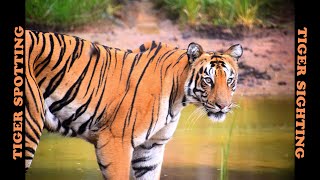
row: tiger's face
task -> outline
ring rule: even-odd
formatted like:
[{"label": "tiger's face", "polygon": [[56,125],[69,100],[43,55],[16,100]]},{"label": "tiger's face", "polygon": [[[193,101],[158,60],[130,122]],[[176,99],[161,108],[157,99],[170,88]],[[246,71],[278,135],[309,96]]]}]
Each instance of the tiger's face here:
[{"label": "tiger's face", "polygon": [[216,52],[204,52],[201,46],[195,43],[191,43],[188,48],[187,52],[189,60],[191,64],[191,70],[185,85],[186,100],[192,104],[203,107],[206,110],[207,114],[212,121],[219,122],[225,121],[226,114],[235,106],[232,102],[232,97],[236,88],[238,76],[238,69],[237,62],[243,52],[241,45],[237,44],[232,46],[226,51],[222,53]]}]

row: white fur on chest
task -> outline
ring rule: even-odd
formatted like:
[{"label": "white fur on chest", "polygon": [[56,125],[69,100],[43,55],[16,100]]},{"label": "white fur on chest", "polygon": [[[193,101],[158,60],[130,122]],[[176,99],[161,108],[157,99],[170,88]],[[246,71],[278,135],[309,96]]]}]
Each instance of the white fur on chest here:
[{"label": "white fur on chest", "polygon": [[[166,141],[170,139],[174,133],[176,129],[178,121],[180,117],[180,113],[183,107],[181,103],[175,105],[175,106],[171,107],[171,113],[173,116],[170,115],[169,108],[169,99],[167,96],[166,98],[162,98],[160,105],[159,115],[157,120],[156,118],[153,123],[156,123],[154,127],[153,126],[151,132],[149,135],[149,139],[159,139],[166,140]],[[147,129],[144,133],[134,139],[134,144],[137,146],[146,142],[146,137]]]}]

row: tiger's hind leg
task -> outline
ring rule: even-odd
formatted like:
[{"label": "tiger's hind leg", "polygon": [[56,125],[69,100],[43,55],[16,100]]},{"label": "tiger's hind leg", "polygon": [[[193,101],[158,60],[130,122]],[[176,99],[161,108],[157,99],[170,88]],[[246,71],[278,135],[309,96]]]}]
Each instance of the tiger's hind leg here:
[{"label": "tiger's hind leg", "polygon": [[42,94],[40,91],[35,78],[27,67],[26,69],[25,88],[26,103],[25,110],[25,119],[26,117],[25,124],[25,171],[27,171],[31,165],[33,159],[38,145],[40,140],[40,137],[42,133],[44,126],[44,119],[45,117],[43,105],[44,102]]}]

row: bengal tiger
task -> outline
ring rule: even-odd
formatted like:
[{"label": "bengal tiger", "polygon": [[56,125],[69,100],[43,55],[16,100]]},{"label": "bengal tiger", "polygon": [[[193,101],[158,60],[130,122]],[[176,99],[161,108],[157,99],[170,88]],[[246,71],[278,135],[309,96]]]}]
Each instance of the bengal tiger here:
[{"label": "bengal tiger", "polygon": [[136,50],[123,50],[98,44],[75,36],[64,34],[25,30],[25,89],[26,93],[25,154],[25,163],[26,173],[32,162],[44,128],[51,132],[57,132],[65,136],[82,138],[94,145],[98,165],[104,179],[126,180],[130,178],[130,171],[135,179],[159,179],[166,144],[172,137],[177,126],[181,110],[190,103],[205,109],[209,117],[214,121],[223,121],[226,115],[233,107],[232,96],[236,89],[238,74],[237,62],[243,52],[240,44],[234,45],[224,52],[204,51],[200,44],[191,42],[185,50],[172,45],[154,41],[143,44]]}]

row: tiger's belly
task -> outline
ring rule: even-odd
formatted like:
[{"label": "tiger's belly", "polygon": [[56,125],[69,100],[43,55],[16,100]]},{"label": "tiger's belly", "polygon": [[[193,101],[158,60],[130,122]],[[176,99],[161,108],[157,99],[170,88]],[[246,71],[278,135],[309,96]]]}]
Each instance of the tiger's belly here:
[{"label": "tiger's belly", "polygon": [[96,118],[93,117],[93,113],[90,108],[84,108],[83,104],[80,104],[75,101],[61,107],[57,105],[58,101],[54,99],[49,97],[50,98],[45,99],[45,124],[46,128],[50,131],[57,132],[63,135],[68,136],[76,136],[84,139],[90,141],[92,134],[90,134],[90,130],[94,127]]},{"label": "tiger's belly", "polygon": [[[99,107],[96,103],[87,103],[88,101],[81,100],[79,97],[70,101],[62,99],[67,96],[62,97],[59,93],[54,93],[45,99],[45,115],[46,117],[45,124],[48,129],[66,136],[77,136],[90,142],[94,141],[96,133],[99,129],[103,125],[111,129],[112,137],[129,138],[135,148],[150,139],[162,141],[166,141],[170,139],[175,130],[178,119],[179,121],[181,107],[174,108],[174,112],[169,109],[168,98],[166,97],[162,99],[158,106],[152,107],[148,105],[155,104],[150,97],[150,103],[144,104],[140,104],[134,108],[130,107],[131,101],[122,104],[123,106],[119,105],[119,97],[112,98],[112,101],[108,100],[104,100]],[[126,119],[129,115],[132,108],[131,119]],[[115,107],[119,107],[119,111],[115,111]],[[157,114],[153,108],[158,108]],[[144,96],[146,99],[148,96]],[[109,122],[112,123],[110,126]]]}]

